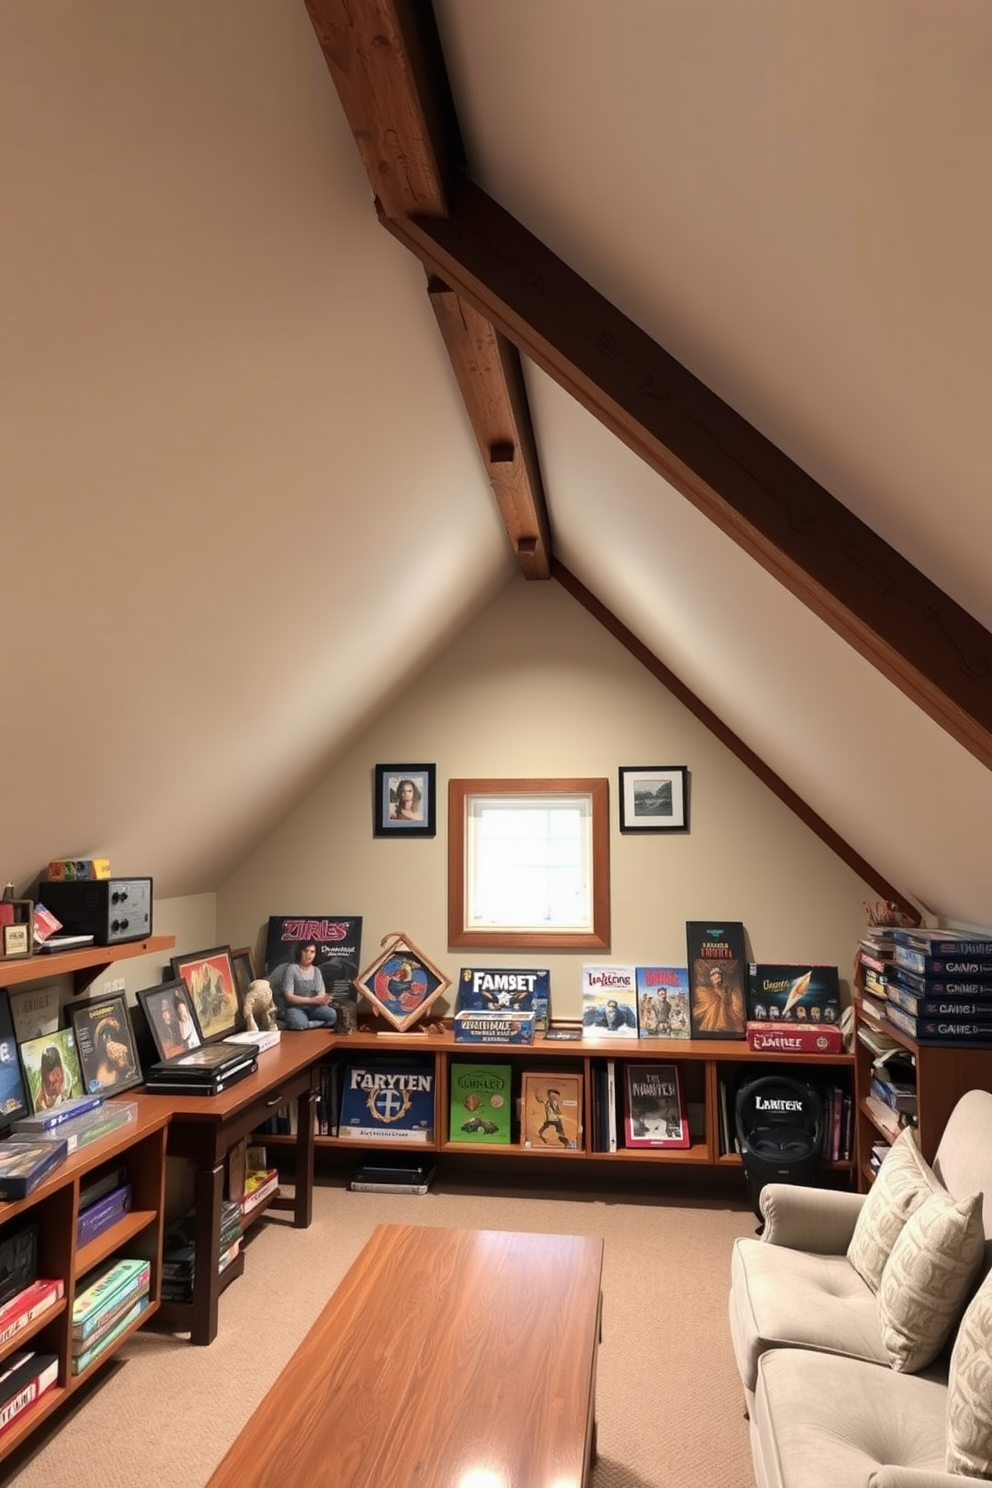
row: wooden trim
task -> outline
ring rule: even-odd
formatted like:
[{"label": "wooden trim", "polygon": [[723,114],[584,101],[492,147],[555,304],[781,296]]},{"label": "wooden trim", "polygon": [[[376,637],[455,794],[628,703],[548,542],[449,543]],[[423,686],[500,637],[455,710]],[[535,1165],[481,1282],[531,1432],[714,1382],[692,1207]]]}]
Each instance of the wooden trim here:
[{"label": "wooden trim", "polygon": [[[488,949],[566,949],[609,950],[611,937],[609,826],[609,786],[605,777],[562,779],[449,779],[448,822],[448,946]],[[465,927],[466,817],[467,799],[474,794],[538,794],[542,795],[587,793],[591,796],[593,872],[593,928],[591,932],[509,931],[472,931]]]},{"label": "wooden trim", "polygon": [[558,560],[553,560],[552,577],[680,702],[695,717],[828,847],[883,898],[894,903],[917,925],[921,918],[919,910],[838,834],[710,709],[630,631]]},{"label": "wooden trim", "polygon": [[987,767],[992,765],[992,637],[978,622],[674,359],[465,176],[449,194],[449,217],[389,219],[380,211],[385,226],[447,284],[783,584]]}]

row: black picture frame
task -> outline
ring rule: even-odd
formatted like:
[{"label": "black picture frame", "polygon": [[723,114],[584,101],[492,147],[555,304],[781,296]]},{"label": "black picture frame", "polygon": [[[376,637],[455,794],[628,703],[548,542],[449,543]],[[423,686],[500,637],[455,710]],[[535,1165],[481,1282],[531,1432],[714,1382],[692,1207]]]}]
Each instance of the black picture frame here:
[{"label": "black picture frame", "polygon": [[660,765],[656,766],[619,766],[619,829],[623,834],[640,833],[689,832],[689,772],[686,766]]},{"label": "black picture frame", "polygon": [[143,1075],[125,997],[120,993],[93,999],[71,1007],[70,1016],[85,1094],[116,1095],[142,1082]]},{"label": "black picture frame", "polygon": [[[136,997],[152,1039],[158,1059],[168,1059],[203,1044],[202,1032],[196,1017],[196,1010],[186,983],[180,977],[153,987],[137,991]],[[181,1012],[184,1006],[193,1029],[184,1031],[186,1021]]]},{"label": "black picture frame", "polygon": [[231,950],[230,956],[237,989],[240,1007],[243,1009],[252,982],[257,979],[253,949],[249,946]]},{"label": "black picture frame", "polygon": [[[432,763],[412,764],[376,764],[374,768],[373,835],[377,837],[402,837],[431,838],[436,835],[436,766]],[[401,814],[406,808],[401,801],[401,794],[409,803],[410,815]]]}]

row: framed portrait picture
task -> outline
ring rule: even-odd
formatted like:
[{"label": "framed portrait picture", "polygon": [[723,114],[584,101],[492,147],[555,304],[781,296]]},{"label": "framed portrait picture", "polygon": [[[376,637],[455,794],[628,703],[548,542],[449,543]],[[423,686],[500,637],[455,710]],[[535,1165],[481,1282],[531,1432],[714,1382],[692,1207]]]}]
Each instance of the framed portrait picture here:
[{"label": "framed portrait picture", "polygon": [[419,1020],[452,983],[425,957],[402,932],[393,932],[382,938],[383,951],[355,981],[356,988],[397,1031],[403,1032]]},{"label": "framed portrait picture", "polygon": [[373,830],[375,836],[435,837],[436,833],[436,799],[435,782],[436,768],[434,764],[376,764],[374,781]]},{"label": "framed portrait picture", "polygon": [[184,982],[189,992],[195,1012],[197,1025],[204,1043],[214,1042],[237,1031],[240,1009],[236,980],[229,946],[225,946],[171,958],[172,974]]},{"label": "framed portrait picture", "polygon": [[7,990],[0,987],[0,1128],[4,1128],[28,1114],[28,1103],[18,1056],[15,1028]]},{"label": "framed portrait picture", "polygon": [[203,1042],[189,988],[180,977],[151,988],[138,991],[136,995],[158,1058],[167,1059],[200,1046]]},{"label": "framed portrait picture", "polygon": [[50,1110],[85,1094],[73,1030],[66,1027],[20,1044],[19,1049],[23,1073],[33,1114]]},{"label": "framed portrait picture", "polygon": [[90,1094],[114,1094],[132,1087],[142,1081],[142,1072],[136,1050],[132,1027],[124,996],[116,994],[72,1006],[70,1015],[82,1077],[84,1092]]},{"label": "framed portrait picture", "polygon": [[256,980],[256,974],[253,951],[248,946],[232,950],[230,954],[240,1006],[243,1006],[252,981]]},{"label": "framed portrait picture", "polygon": [[643,832],[683,832],[689,830],[688,793],[688,768],[683,766],[656,766],[652,767],[619,767],[620,832],[624,833]]}]

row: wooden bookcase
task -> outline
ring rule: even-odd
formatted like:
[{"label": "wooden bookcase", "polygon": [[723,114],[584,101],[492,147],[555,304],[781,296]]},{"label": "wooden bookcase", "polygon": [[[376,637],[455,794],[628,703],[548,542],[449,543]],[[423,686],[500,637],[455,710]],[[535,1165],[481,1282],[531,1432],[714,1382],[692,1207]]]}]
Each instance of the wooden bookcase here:
[{"label": "wooden bookcase", "polygon": [[[480,1165],[520,1158],[533,1165],[552,1162],[605,1165],[617,1172],[634,1164],[686,1175],[692,1170],[703,1177],[731,1179],[743,1168],[739,1154],[720,1151],[720,1086],[723,1081],[733,1084],[745,1069],[793,1070],[852,1088],[854,1056],[848,1053],[803,1055],[752,1053],[742,1040],[665,1040],[659,1039],[548,1041],[538,1037],[531,1046],[456,1043],[449,1028],[440,1033],[378,1036],[369,1031],[333,1038],[332,1058],[418,1053],[432,1057],[435,1068],[435,1138],[427,1144],[377,1143],[340,1136],[316,1136],[317,1150],[342,1153],[401,1151],[412,1155],[427,1152],[470,1157]],[[524,1070],[572,1072],[581,1076],[583,1096],[583,1139],[579,1149],[527,1149],[515,1141],[505,1145],[451,1141],[449,1124],[451,1062],[472,1060],[506,1063],[512,1067],[514,1093],[519,1093],[520,1076]],[[590,1118],[596,1064],[612,1058],[619,1069],[630,1062],[677,1062],[681,1068],[687,1104],[697,1113],[696,1131],[689,1149],[624,1149],[609,1153],[592,1149]],[[823,1168],[850,1183],[855,1163],[851,1160],[823,1164]],[[258,1134],[257,1141],[276,1145],[294,1138]]]},{"label": "wooden bookcase", "polygon": [[[64,1297],[0,1347],[0,1363],[24,1348],[58,1356],[58,1382],[13,1421],[0,1437],[0,1461],[6,1458],[54,1411],[92,1377],[135,1330],[153,1316],[159,1306],[163,1228],[166,1134],[170,1112],[165,1108],[140,1108],[136,1121],[77,1150],[26,1198],[0,1204],[0,1236],[27,1222],[39,1222],[39,1277],[63,1280]],[[118,1255],[149,1260],[151,1268],[149,1304],[139,1318],[80,1374],[71,1374],[72,1309],[78,1285],[96,1265]],[[116,1161],[125,1167],[132,1187],[132,1208],[105,1231],[79,1248],[76,1243],[80,1188],[95,1170]]]},{"label": "wooden bookcase", "polygon": [[[922,1153],[928,1162],[932,1162],[947,1120],[958,1099],[969,1089],[978,1088],[992,1091],[992,1048],[961,1045],[921,1045],[867,1009],[856,994],[854,1003],[856,1027],[865,1025],[892,1038],[906,1049],[915,1062],[917,1094],[917,1127]],[[857,1096],[856,1145],[858,1188],[865,1192],[874,1180],[868,1157],[874,1143],[891,1140],[890,1135],[879,1125],[866,1100],[870,1087],[873,1059],[872,1051],[857,1037],[855,1048],[855,1083]]]}]

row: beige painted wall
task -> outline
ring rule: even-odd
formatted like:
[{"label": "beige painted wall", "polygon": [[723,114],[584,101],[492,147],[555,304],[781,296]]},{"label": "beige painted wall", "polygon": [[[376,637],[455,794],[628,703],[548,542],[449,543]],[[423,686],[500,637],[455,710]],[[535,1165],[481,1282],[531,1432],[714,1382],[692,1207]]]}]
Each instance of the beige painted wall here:
[{"label": "beige painted wall", "polygon": [[[554,1014],[578,1016],[582,961],[685,963],[685,920],[714,917],[743,920],[755,958],[766,961],[809,961],[836,964],[846,982],[872,890],[843,864],[556,584],[512,583],[446,653],[382,714],[369,732],[217,892],[217,943],[262,945],[268,915],[295,913],[363,915],[363,966],[372,960],[385,933],[401,930],[453,980],[462,965],[549,965]],[[477,954],[447,949],[447,780],[452,777],[606,776],[611,800],[612,949],[608,954]],[[617,824],[617,767],[621,765],[686,764],[691,772],[691,829],[688,834],[620,835]],[[437,762],[438,832],[434,840],[372,837],[372,777],[376,762]]]}]

